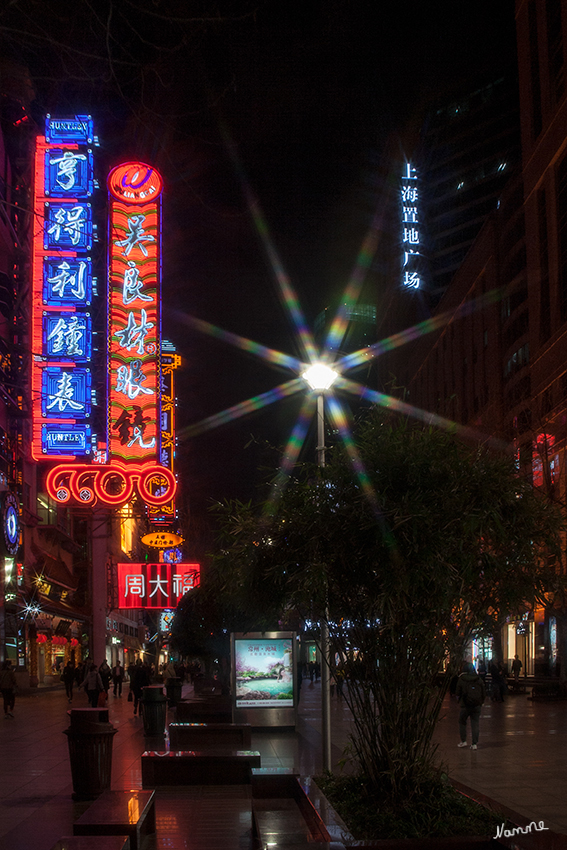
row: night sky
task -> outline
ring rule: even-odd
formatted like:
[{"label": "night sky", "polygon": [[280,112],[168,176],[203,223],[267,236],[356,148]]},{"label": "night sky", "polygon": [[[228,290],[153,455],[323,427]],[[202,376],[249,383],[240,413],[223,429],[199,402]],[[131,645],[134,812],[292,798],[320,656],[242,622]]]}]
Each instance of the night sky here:
[{"label": "night sky", "polygon": [[[243,186],[257,198],[281,262],[298,293],[310,326],[320,309],[337,303],[379,200],[392,151],[409,156],[427,103],[480,68],[514,55],[514,0],[407,0],[323,0],[196,3],[186,0],[53,1],[19,0],[0,9],[0,56],[27,64],[35,87],[34,116],[91,111],[101,139],[100,159],[106,168],[134,156],[160,167],[167,183],[164,207],[164,335],[173,341],[185,360],[178,377],[180,429],[268,389],[291,375],[188,328],[181,319],[185,312],[289,354],[302,354],[244,196]],[[295,420],[299,399],[290,399],[179,444],[179,468],[195,525],[210,499],[250,496],[256,465],[266,457],[260,441],[283,445]],[[370,271],[368,292],[375,282]]]}]

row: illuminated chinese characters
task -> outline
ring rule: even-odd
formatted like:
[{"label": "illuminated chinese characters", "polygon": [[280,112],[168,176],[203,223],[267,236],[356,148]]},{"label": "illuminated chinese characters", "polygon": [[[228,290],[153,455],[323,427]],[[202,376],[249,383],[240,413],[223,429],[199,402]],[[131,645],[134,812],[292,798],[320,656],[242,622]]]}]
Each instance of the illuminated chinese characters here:
[{"label": "illuminated chinese characters", "polygon": [[134,608],[140,608],[159,609],[176,607],[183,595],[200,584],[200,568],[199,564],[173,563],[159,563],[155,564],[137,563],[119,563],[117,567],[118,577],[118,606],[123,609]]},{"label": "illuminated chinese characters", "polygon": [[403,259],[402,266],[402,283],[404,287],[418,289],[422,282],[419,269],[420,261],[421,239],[419,224],[418,198],[418,188],[416,170],[410,163],[406,163],[401,183],[400,196]]},{"label": "illuminated chinese characters", "polygon": [[37,138],[35,158],[34,212],[36,224],[33,241],[32,312],[32,377],[33,429],[32,453],[35,460],[48,458],[71,459],[91,455],[93,440],[91,421],[91,388],[92,326],[90,310],[93,294],[93,278],[90,252],[92,245],[92,210],[89,200],[94,187],[92,150],[88,146],[94,143],[92,119],[88,116],[77,116],[71,119],[53,119],[47,116],[45,136]]},{"label": "illuminated chinese characters", "polygon": [[125,462],[159,461],[160,443],[160,312],[161,206],[162,180],[156,169],[142,163],[126,163],[112,170],[108,178],[110,223],[109,230],[109,347],[108,351],[109,435],[109,460],[118,459]]}]

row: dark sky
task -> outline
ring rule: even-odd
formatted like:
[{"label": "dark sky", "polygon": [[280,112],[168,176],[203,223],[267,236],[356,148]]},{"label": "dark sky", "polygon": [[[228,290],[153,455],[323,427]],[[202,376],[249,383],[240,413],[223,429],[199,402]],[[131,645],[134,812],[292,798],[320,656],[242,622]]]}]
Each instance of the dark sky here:
[{"label": "dark sky", "polygon": [[[281,261],[304,306],[309,324],[322,308],[338,300],[379,200],[392,155],[409,153],[427,102],[482,67],[514,55],[514,0],[250,0],[216,3],[187,0],[76,0],[16,0],[0,9],[0,55],[27,63],[36,91],[35,116],[92,111],[101,137],[100,160],[108,167],[134,156],[157,165],[165,176],[164,237],[164,334],[176,344],[185,361],[178,378],[180,429],[273,386],[290,376],[185,326],[179,317],[184,311],[292,355],[301,352],[243,195],[243,183],[257,197]],[[283,444],[295,419],[298,401],[294,398],[180,444],[179,467],[193,513],[201,513],[209,499],[248,494],[262,453],[256,442],[246,449],[252,435]]]}]

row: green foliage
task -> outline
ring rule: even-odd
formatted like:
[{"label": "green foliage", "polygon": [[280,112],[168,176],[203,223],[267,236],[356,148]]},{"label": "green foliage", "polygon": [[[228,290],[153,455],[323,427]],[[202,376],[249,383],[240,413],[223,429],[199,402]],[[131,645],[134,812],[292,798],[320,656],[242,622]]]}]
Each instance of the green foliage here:
[{"label": "green foliage", "polygon": [[[550,504],[515,474],[511,459],[464,446],[453,435],[372,413],[360,428],[356,444],[365,469],[365,482],[354,474],[349,457],[336,449],[324,470],[305,465],[281,495],[276,506],[226,505],[219,507],[223,530],[215,566],[243,610],[257,609],[272,617],[286,610],[300,611],[305,618],[327,619],[334,651],[339,653],[346,683],[344,695],[355,717],[352,750],[359,771],[374,788],[387,789],[392,801],[409,801],[433,780],[435,753],[431,741],[447,683],[473,633],[491,632],[503,619],[544,598],[550,555],[559,556],[560,516]],[[447,676],[439,681],[439,671],[447,667]]]},{"label": "green foliage", "polygon": [[459,793],[440,775],[423,787],[419,799],[398,805],[393,804],[387,793],[382,793],[360,777],[335,776],[328,774],[316,778],[316,782],[357,840],[371,839],[426,838],[461,836],[495,836],[498,827],[504,822],[502,817]]}]

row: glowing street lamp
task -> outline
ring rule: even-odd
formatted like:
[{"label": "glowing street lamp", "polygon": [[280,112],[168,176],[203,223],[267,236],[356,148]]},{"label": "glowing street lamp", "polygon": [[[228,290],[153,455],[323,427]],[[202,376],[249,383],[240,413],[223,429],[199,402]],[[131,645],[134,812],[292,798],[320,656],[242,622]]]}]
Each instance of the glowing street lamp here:
[{"label": "glowing street lamp", "polygon": [[[329,613],[328,608],[321,626],[321,651],[323,663],[321,669],[321,699],[323,758],[323,769],[331,771],[331,738],[330,715],[330,653],[328,619]],[[302,376],[312,390],[317,393],[317,462],[319,467],[325,467],[324,391],[329,390],[338,376],[337,372],[325,364],[321,363],[314,363]]]},{"label": "glowing street lamp", "polygon": [[301,375],[313,391],[317,393],[317,409],[316,413],[317,423],[317,462],[320,467],[325,467],[325,442],[324,419],[324,394],[332,385],[338,376],[338,373],[330,367],[322,363],[315,363]]}]

